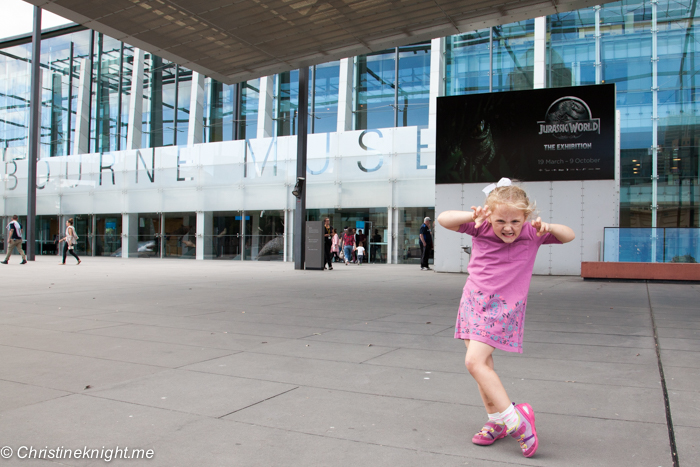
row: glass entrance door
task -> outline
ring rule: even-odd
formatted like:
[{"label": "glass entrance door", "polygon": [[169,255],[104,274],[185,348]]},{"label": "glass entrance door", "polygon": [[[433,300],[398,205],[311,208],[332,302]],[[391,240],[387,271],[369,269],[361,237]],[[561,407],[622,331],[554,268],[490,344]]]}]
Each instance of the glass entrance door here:
[{"label": "glass entrance door", "polygon": [[164,230],[163,245],[164,257],[195,259],[196,255],[196,244],[197,240],[196,229],[196,214],[192,212],[184,213],[164,213]]},{"label": "glass entrance door", "polygon": [[[161,258],[161,215],[157,213],[143,213],[138,215],[138,229],[136,257],[151,258]],[[131,248],[129,254],[131,257]]]},{"label": "glass entrance door", "polygon": [[240,213],[234,212],[213,212],[213,219],[212,242],[212,255],[214,259],[240,259],[241,251],[241,226]]}]

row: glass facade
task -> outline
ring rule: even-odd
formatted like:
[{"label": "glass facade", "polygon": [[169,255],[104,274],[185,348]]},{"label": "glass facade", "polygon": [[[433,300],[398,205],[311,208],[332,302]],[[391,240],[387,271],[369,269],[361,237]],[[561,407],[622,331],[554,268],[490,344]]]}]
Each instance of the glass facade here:
[{"label": "glass facade", "polygon": [[[309,69],[309,185],[317,199],[309,204],[310,220],[330,216],[336,228],[362,223],[369,232],[373,262],[414,262],[419,219],[434,216],[434,150],[430,148],[430,104],[437,96],[533,89],[536,72],[542,72],[545,87],[559,87],[615,83],[620,116],[621,178],[620,228],[700,228],[700,174],[697,77],[696,4],[690,1],[627,0],[494,27],[350,58],[347,76],[342,60],[320,64]],[[265,82],[259,79],[228,86],[208,77],[195,86],[195,72],[97,32],[82,30],[42,40],[41,142],[38,181],[39,197],[37,239],[46,255],[54,252],[53,237],[61,233],[64,216],[71,215],[85,232],[78,250],[96,255],[120,256],[128,238],[128,256],[239,259],[291,259],[291,220],[294,204],[289,192],[295,178],[295,136],[298,131],[298,70],[284,72]],[[27,155],[31,43],[0,47],[0,142],[2,146],[4,203],[0,217],[24,212],[18,193],[26,192],[26,175],[21,174]],[[536,36],[546,44],[545,66],[534,64]],[[130,128],[141,129],[136,141],[127,149]],[[443,63],[444,70],[430,69],[434,63]],[[80,121],[90,124],[77,134]],[[142,95],[131,95],[142,84]],[[127,225],[125,214],[136,216]],[[114,195],[99,192],[109,187]]]},{"label": "glass facade", "polygon": [[415,126],[427,129],[430,92],[430,77],[431,43],[421,43],[363,56],[355,57],[355,93],[354,97],[355,129],[362,130],[395,127]]}]

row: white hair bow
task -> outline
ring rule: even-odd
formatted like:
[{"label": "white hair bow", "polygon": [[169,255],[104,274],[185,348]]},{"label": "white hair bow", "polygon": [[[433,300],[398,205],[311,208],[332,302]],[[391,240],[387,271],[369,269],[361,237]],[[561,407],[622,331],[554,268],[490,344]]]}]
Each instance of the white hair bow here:
[{"label": "white hair bow", "polygon": [[498,187],[509,186],[511,186],[512,183],[510,179],[506,178],[501,178],[498,182],[497,184],[491,184],[486,187],[482,190],[486,195],[489,195],[491,191],[492,191]]}]

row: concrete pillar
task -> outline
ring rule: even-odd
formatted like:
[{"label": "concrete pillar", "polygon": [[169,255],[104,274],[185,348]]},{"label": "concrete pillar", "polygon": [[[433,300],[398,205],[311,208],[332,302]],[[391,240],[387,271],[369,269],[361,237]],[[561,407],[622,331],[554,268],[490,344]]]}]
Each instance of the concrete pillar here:
[{"label": "concrete pillar", "polygon": [[77,109],[75,133],[74,154],[85,154],[89,152],[90,109],[90,79],[91,71],[88,66],[89,62],[87,59],[79,59],[80,69],[77,93]]},{"label": "concrete pillar", "polygon": [[138,214],[134,213],[122,213],[122,258],[137,257],[138,247]]},{"label": "concrete pillar", "polygon": [[246,236],[246,211],[241,211],[241,229],[240,227],[241,235],[241,255],[240,259],[243,260],[245,259]]},{"label": "concrete pillar", "polygon": [[533,85],[534,89],[541,89],[546,87],[546,69],[547,65],[546,60],[546,17],[537,17],[535,21],[534,60],[534,68]]},{"label": "concrete pillar", "polygon": [[337,132],[353,130],[353,86],[354,60],[351,58],[340,59],[339,72],[338,110],[337,121]]},{"label": "concrete pillar", "polygon": [[193,71],[190,101],[190,107],[188,133],[188,146],[203,143],[203,124],[204,101],[205,87],[205,76],[197,72]]},{"label": "concrete pillar", "polygon": [[259,98],[258,119],[257,138],[273,137],[273,106],[274,76],[260,77]]},{"label": "concrete pillar", "polygon": [[429,129],[436,129],[437,105],[437,98],[445,95],[445,85],[444,81],[445,71],[445,38],[438,38],[431,41],[431,54],[429,100]]},{"label": "concrete pillar", "polygon": [[127,138],[126,149],[128,150],[141,148],[142,136],[142,121],[143,99],[144,61],[144,51],[135,47],[134,52],[134,58],[132,70],[131,85],[128,120],[127,125]]},{"label": "concrete pillar", "polygon": [[211,211],[203,212],[197,212],[196,229],[197,234],[196,247],[196,260],[202,260],[213,255],[213,251],[212,247],[213,245],[213,214]]}]

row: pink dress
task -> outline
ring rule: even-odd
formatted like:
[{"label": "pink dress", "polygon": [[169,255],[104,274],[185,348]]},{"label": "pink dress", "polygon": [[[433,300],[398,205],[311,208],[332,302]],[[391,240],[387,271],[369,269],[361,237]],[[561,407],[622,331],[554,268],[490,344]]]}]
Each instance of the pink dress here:
[{"label": "pink dress", "polygon": [[505,351],[522,353],[523,334],[527,297],[535,259],[539,247],[543,244],[562,244],[551,232],[537,238],[535,227],[525,222],[518,238],[510,244],[503,242],[494,232],[490,223],[484,223],[477,230],[474,223],[460,225],[459,232],[473,236],[472,253],[468,269],[469,273],[459,308],[455,331],[455,338],[479,341]]}]

